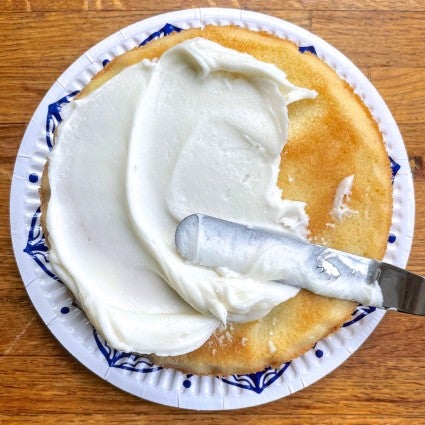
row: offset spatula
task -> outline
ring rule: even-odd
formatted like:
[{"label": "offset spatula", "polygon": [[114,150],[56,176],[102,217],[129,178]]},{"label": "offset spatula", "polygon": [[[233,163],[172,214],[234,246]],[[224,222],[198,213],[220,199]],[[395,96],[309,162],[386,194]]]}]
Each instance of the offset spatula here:
[{"label": "offset spatula", "polygon": [[[260,254],[267,255],[267,250],[277,252],[280,258],[285,258],[281,270],[277,264],[272,280],[303,288],[322,295],[356,301],[381,308],[394,310],[417,315],[425,316],[425,278],[387,263],[358,256],[332,249],[312,244],[294,237],[246,226],[200,214],[194,214],[181,221],[176,231],[175,240],[177,248],[181,255],[191,263],[214,268],[226,268],[238,273],[249,273]],[[295,260],[300,267],[292,267],[288,262]],[[272,260],[273,264],[281,262]]]}]

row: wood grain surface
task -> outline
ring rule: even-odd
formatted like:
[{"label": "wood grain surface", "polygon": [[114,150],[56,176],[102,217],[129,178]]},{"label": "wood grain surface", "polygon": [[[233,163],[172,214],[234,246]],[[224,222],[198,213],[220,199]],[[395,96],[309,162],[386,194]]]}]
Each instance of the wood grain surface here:
[{"label": "wood grain surface", "polygon": [[134,22],[163,12],[193,7],[227,7],[254,10],[285,19],[316,33],[345,54],[368,76],[387,102],[400,128],[409,154],[416,194],[416,228],[408,269],[425,276],[425,175],[423,159],[425,154],[425,2],[421,0],[289,0],[231,0],[223,1],[167,0],[159,1],[89,0],[63,1],[41,0],[0,0],[0,319],[0,424],[99,423],[184,423],[259,424],[425,424],[425,319],[391,312],[386,315],[377,329],[358,351],[334,372],[302,391],[272,403],[243,410],[223,412],[193,412],[157,405],[125,393],[92,374],[61,347],[40,319],[27,296],[14,260],[9,232],[9,193],[15,158],[27,124],[45,93],[64,70],[90,47],[112,33]]}]

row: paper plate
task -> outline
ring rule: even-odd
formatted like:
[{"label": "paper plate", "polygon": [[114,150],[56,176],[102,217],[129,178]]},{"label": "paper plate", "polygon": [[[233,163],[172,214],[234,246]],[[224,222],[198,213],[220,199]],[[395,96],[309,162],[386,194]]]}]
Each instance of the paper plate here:
[{"label": "paper plate", "polygon": [[257,405],[289,395],[313,383],[340,365],[362,344],[385,314],[371,307],[358,307],[352,318],[335,334],[319,342],[306,354],[276,369],[271,368],[250,375],[233,375],[225,378],[193,376],[158,367],[143,357],[118,351],[110,347],[92,327],[83,313],[73,302],[71,294],[57,278],[49,266],[47,249],[40,225],[40,204],[38,189],[46,156],[52,147],[52,135],[61,118],[61,107],[75,96],[107,62],[117,55],[156,38],[166,36],[171,32],[208,24],[221,25],[234,24],[254,30],[264,30],[297,43],[301,51],[310,50],[335,69],[338,74],[350,84],[372,112],[383,134],[391,161],[394,181],[394,212],[385,261],[405,268],[411,246],[414,218],[413,184],[407,155],[398,129],[386,105],[370,82],[346,57],[321,39],[305,30],[287,22],[259,13],[229,9],[208,8],[186,10],[159,15],[136,23],[115,33],[92,48],[79,58],[61,75],[48,92],[35,112],[29,124],[18,153],[12,182],[11,197],[11,228],[14,251],[20,272],[28,293],[37,311],[53,334],[73,356],[95,373],[112,384],[139,397],[166,405],[205,410],[233,409]]}]

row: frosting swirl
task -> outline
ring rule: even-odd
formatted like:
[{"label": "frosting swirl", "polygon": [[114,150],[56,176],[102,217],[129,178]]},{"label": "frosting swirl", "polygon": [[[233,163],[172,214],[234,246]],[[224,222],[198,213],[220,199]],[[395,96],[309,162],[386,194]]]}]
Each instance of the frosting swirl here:
[{"label": "frosting swirl", "polygon": [[166,51],[158,61],[143,61],[122,71],[86,97],[71,102],[64,111],[66,117],[58,129],[56,145],[51,154],[48,174],[51,194],[48,206],[47,227],[51,249],[50,260],[56,272],[72,291],[92,323],[114,347],[126,351],[164,355],[176,355],[192,351],[204,343],[221,322],[254,320],[265,315],[276,305],[294,296],[299,289],[257,278],[238,277],[186,263],[177,253],[174,242],[174,232],[179,221],[189,214],[200,213],[280,232],[289,231],[305,238],[308,222],[303,203],[283,199],[276,184],[282,150],[287,138],[288,119],[287,106],[291,102],[314,97],[316,92],[293,86],[279,68],[201,38],[196,38],[182,43]]}]

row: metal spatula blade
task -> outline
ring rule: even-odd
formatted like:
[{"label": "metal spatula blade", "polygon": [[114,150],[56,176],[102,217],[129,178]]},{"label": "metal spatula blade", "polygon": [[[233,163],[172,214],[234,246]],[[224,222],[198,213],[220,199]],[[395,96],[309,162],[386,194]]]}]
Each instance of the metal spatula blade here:
[{"label": "metal spatula blade", "polygon": [[[312,244],[290,235],[284,235],[223,220],[200,214],[194,214],[182,220],[176,230],[175,241],[179,253],[190,262],[207,267],[225,267],[237,273],[247,273],[247,264],[255,264],[259,246],[277,247],[282,253],[291,253],[302,260],[303,271],[291,274],[282,271],[282,275],[272,280],[306,289],[323,295],[354,300],[362,303],[373,298],[370,294],[383,291],[380,301],[370,304],[381,308],[394,310],[417,315],[425,315],[425,278],[387,263]],[[340,291],[344,286],[349,288],[356,287],[355,297],[346,295]]]}]

